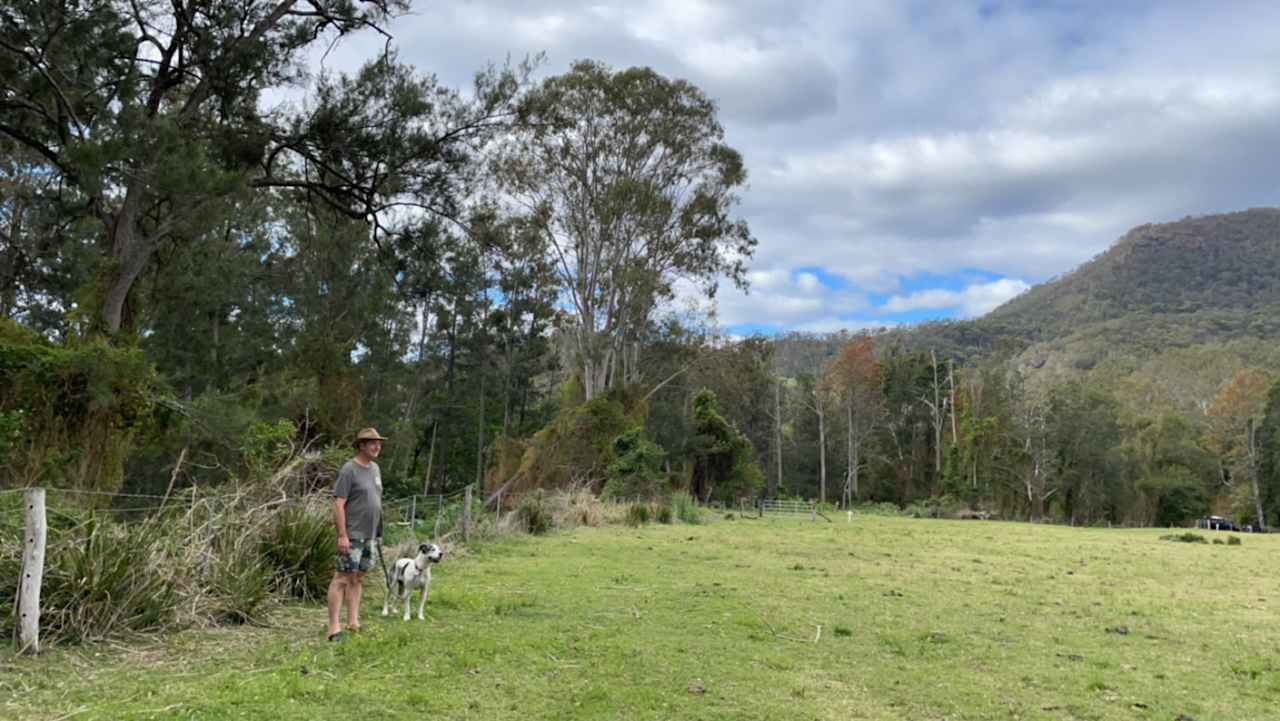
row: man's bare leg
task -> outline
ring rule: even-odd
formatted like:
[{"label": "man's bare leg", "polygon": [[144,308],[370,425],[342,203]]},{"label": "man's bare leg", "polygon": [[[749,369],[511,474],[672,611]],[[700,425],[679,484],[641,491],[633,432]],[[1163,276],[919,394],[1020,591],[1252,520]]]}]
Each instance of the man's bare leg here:
[{"label": "man's bare leg", "polygon": [[360,629],[359,613],[362,596],[364,573],[360,572],[351,572],[346,587],[347,625],[349,629]]},{"label": "man's bare leg", "polygon": [[[340,611],[344,598],[349,598],[350,578],[352,574],[339,572],[335,572],[333,579],[328,589],[326,598],[328,614],[328,625],[327,636],[332,636],[341,631],[340,618]],[[350,608],[350,600],[347,604]]]}]

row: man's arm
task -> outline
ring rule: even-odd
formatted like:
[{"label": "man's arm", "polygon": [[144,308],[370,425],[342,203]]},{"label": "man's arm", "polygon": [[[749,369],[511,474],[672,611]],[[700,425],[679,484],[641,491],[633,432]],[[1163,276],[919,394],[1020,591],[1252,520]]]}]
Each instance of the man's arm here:
[{"label": "man's arm", "polygon": [[345,555],[349,553],[350,549],[350,540],[348,535],[345,510],[345,506],[347,499],[343,497],[334,497],[334,520],[337,533],[337,550],[340,555]]}]

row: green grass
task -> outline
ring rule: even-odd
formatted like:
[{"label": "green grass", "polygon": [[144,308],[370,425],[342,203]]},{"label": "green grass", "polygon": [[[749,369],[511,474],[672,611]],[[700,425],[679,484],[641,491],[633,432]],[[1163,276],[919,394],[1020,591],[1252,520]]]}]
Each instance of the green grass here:
[{"label": "green grass", "polygon": [[293,719],[410,718],[455,719],[1098,719],[1273,719],[1280,690],[1279,580],[1274,571],[1280,537],[1246,536],[1241,546],[1169,543],[1159,530],[1095,530],[974,521],[933,521],[860,516],[852,524],[783,520],[722,520],[707,524],[593,529],[492,543],[438,567],[427,623],[382,620],[380,588],[366,593],[365,632],[344,645],[322,642],[323,611],[316,606],[293,606],[274,616],[274,627],[188,633],[127,647],[95,645],[28,659],[0,658],[0,718],[39,719]]}]

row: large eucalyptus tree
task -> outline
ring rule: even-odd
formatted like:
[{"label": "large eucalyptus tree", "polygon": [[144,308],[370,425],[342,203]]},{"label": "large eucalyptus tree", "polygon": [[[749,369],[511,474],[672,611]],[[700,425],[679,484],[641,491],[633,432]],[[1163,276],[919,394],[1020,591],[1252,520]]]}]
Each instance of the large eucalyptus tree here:
[{"label": "large eucalyptus tree", "polygon": [[740,285],[755,243],[745,222],[731,215],[747,173],[739,153],[724,143],[714,103],[688,81],[668,79],[645,67],[616,71],[598,62],[580,61],[566,74],[547,79],[527,96],[521,107],[522,132],[512,139],[498,171],[507,191],[542,228],[548,239],[566,299],[573,311],[572,338],[587,400],[609,387],[639,381],[639,341],[658,302],[673,295],[676,279],[686,278],[712,294],[719,278],[727,276]]}]

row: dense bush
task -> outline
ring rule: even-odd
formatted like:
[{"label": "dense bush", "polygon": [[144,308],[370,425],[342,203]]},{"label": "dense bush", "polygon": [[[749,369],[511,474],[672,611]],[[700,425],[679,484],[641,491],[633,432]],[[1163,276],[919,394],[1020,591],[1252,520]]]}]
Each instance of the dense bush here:
[{"label": "dense bush", "polygon": [[637,498],[654,501],[666,492],[667,478],[663,467],[666,456],[665,452],[648,438],[642,426],[633,426],[620,435],[614,443],[614,459],[605,470],[607,479],[604,489],[605,496],[611,498]]},{"label": "dense bush", "polygon": [[117,347],[100,340],[56,345],[36,332],[0,318],[0,454],[5,462],[0,465],[0,487],[29,485],[39,483],[113,491],[121,488],[124,461],[139,433],[145,433],[153,424],[157,411],[156,398],[162,396],[159,377],[137,348]]},{"label": "dense bush", "polygon": [[544,490],[539,488],[532,491],[522,498],[515,512],[516,516],[520,521],[520,526],[524,531],[536,535],[546,534],[554,527],[552,510],[548,495]]}]

